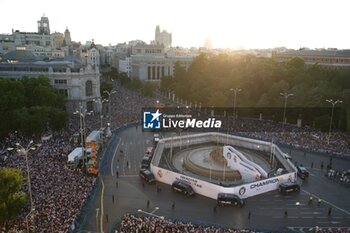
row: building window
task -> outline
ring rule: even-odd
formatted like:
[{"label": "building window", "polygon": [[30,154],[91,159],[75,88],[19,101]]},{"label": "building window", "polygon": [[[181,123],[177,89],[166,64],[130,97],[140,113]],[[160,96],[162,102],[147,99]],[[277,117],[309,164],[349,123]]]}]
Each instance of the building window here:
[{"label": "building window", "polygon": [[156,68],[154,65],[152,68],[152,80],[156,79],[155,78],[156,72]]},{"label": "building window", "polygon": [[66,85],[67,84],[67,80],[57,80],[57,78],[54,82],[56,83],[54,84],[65,84]]},{"label": "building window", "polygon": [[68,97],[68,90],[66,89],[58,89],[58,94],[60,95],[64,95],[62,96]]},{"label": "building window", "polygon": [[86,88],[85,92],[86,90],[86,96],[92,96],[93,94],[92,81],[88,80],[90,81],[86,81],[85,88]]},{"label": "building window", "polygon": [[149,66],[147,67],[148,71],[148,75],[147,76],[148,80],[151,80],[151,67]]},{"label": "building window", "polygon": [[156,69],[157,69],[157,77],[156,77],[159,81],[160,77],[160,67],[158,65]]}]

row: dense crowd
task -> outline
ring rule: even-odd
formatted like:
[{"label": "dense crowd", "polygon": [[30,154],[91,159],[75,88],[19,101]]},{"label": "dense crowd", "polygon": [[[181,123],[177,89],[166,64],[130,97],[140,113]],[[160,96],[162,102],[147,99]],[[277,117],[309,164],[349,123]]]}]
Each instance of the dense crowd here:
[{"label": "dense crowd", "polygon": [[[35,151],[30,151],[28,155],[33,195],[34,209],[30,225],[37,232],[66,232],[75,222],[95,183],[95,178],[90,177],[78,170],[71,169],[66,166],[67,156],[75,147],[79,146],[73,139],[73,135],[79,132],[79,118],[76,114],[70,118],[68,127],[60,132],[54,134],[50,140],[39,145],[39,140],[33,143],[38,145]],[[277,142],[299,148],[341,154],[350,154],[349,135],[333,133],[329,144],[325,143],[328,135],[314,130],[304,130],[287,124],[282,138],[280,131],[281,124],[268,121],[261,121],[254,119],[236,120],[234,125],[229,126],[228,131],[232,133],[239,133],[246,136]],[[151,107],[155,105],[157,100],[162,103],[168,104],[170,100],[158,94],[152,98],[146,98],[136,92],[131,91],[116,84],[116,92],[110,95],[111,121],[107,112],[103,119],[103,127],[110,121],[112,130],[131,122],[139,122],[141,118],[141,111],[143,107]],[[25,174],[26,170],[25,158],[14,151],[8,152],[7,147],[14,147],[17,141],[24,146],[29,142],[29,138],[23,138],[18,134],[13,133],[0,144],[0,167],[15,167],[21,169]],[[25,216],[30,212],[28,203],[17,219],[7,222],[7,232],[26,232]],[[92,130],[100,128],[100,114],[85,116],[86,122],[87,134]],[[127,214],[123,225],[127,227],[127,221],[134,218]],[[181,230],[193,225],[181,224]],[[28,193],[28,188],[25,183],[22,190]],[[251,231],[233,230],[228,232],[253,232]],[[214,229],[208,228],[207,232],[218,232]],[[124,227],[122,232],[133,232]],[[0,232],[5,232],[4,226],[0,226]],[[172,224],[165,219],[161,222]]]},{"label": "dense crowd", "polygon": [[350,170],[337,170],[329,169],[326,174],[326,177],[333,181],[338,182],[338,183],[347,187],[350,187]]},{"label": "dense crowd", "polygon": [[196,224],[182,222],[180,221],[172,221],[172,220],[159,217],[155,217],[137,216],[126,213],[123,218],[119,229],[119,233],[145,233],[152,232],[163,233],[167,232],[186,233],[257,233],[262,231],[257,231],[245,229],[228,229],[211,226],[196,225]]},{"label": "dense crowd", "polygon": [[[84,175],[81,171],[69,169],[66,165],[67,156],[74,147],[69,141],[69,135],[63,132],[59,134],[55,134],[51,140],[40,145],[37,144],[35,151],[29,150],[28,157],[33,197],[33,203],[34,209],[30,217],[29,225],[33,232],[66,232],[74,222],[84,204],[95,181],[95,178]],[[26,165],[24,156],[13,152],[3,156],[0,162],[0,167],[14,167],[26,172]],[[8,223],[9,228],[6,232],[24,232],[26,225],[25,216],[29,213],[30,205],[27,205],[19,218]],[[17,141],[25,147],[29,142],[25,139],[12,134],[2,145],[2,149],[8,147],[13,147]],[[23,188],[25,192],[28,192],[28,187],[25,181]],[[0,232],[5,232],[5,228],[0,228]]]},{"label": "dense crowd", "polygon": [[[68,127],[60,132],[54,134],[50,140],[43,142],[35,141],[36,146],[36,150],[28,152],[28,156],[33,197],[33,201],[35,210],[31,213],[30,227],[35,232],[65,232],[71,228],[74,228],[74,223],[78,216],[82,207],[86,201],[95,182],[95,178],[86,175],[79,170],[68,168],[66,164],[68,155],[78,144],[74,143],[74,139],[73,135],[79,132],[79,115],[72,115],[69,121]],[[160,95],[155,98],[146,98],[135,92],[129,90],[120,86],[116,86],[116,93],[111,94],[111,126],[112,130],[130,122],[140,121],[141,109],[146,106],[154,106],[157,100],[167,102]],[[7,148],[14,147],[17,142],[24,147],[28,145],[30,139],[21,137],[19,133],[12,133],[4,141],[0,143],[0,168],[5,167],[11,167],[18,168],[26,174],[26,165],[24,156],[17,154],[15,150],[11,152],[7,151]],[[0,232],[26,232],[26,226],[25,216],[30,212],[30,206],[28,203],[18,218],[7,222],[8,229],[6,230],[4,226],[0,226]],[[87,136],[92,130],[100,128],[100,114],[93,114],[85,116]],[[109,115],[107,110],[103,122],[104,127],[109,121]],[[23,186],[23,191],[27,193],[29,188],[25,182]]]},{"label": "dense crowd", "polygon": [[[307,126],[297,127],[297,125],[289,124],[284,125],[280,122],[265,120],[261,120],[253,118],[239,118],[233,121],[233,118],[216,116],[215,117],[222,120],[227,132],[253,138],[285,145],[298,149],[317,152],[334,154],[342,157],[346,157],[350,158],[350,135],[342,132],[332,132],[330,136],[326,133]],[[329,143],[327,142],[329,137]]]},{"label": "dense crowd", "polygon": [[[261,121],[254,119],[244,119],[244,126],[252,130],[250,131],[245,131],[240,134],[254,138],[261,139],[267,141],[272,141],[299,149],[324,153],[329,153],[336,154],[340,156],[350,156],[350,136],[344,133],[338,132],[332,133],[328,144],[328,133],[324,133],[307,127],[300,127],[300,128],[295,125],[285,125],[285,133],[281,132],[282,124],[277,122]],[[263,128],[260,130],[256,130],[257,127]],[[236,128],[234,131],[239,132]]]},{"label": "dense crowd", "polygon": [[322,228],[316,227],[315,231],[312,232],[317,233],[348,233],[350,232],[350,228]]}]

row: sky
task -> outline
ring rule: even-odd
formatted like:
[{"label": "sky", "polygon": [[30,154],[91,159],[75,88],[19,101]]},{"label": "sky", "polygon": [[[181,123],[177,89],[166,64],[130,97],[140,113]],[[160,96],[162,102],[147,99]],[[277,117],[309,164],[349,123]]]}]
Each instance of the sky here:
[{"label": "sky", "polygon": [[147,43],[154,39],[155,27],[159,24],[161,31],[165,30],[172,33],[172,46],[189,47],[201,47],[209,37],[214,48],[242,48],[247,49],[285,47],[295,49],[302,47],[350,49],[349,11],[350,7],[350,0],[122,0],[101,0],[97,1],[83,0],[0,0],[0,33],[11,33],[12,29],[30,32],[37,32],[37,22],[44,13],[49,19],[51,32],[57,31],[63,33],[67,26],[73,41],[79,41],[83,44],[94,39],[95,43],[104,45],[122,43],[137,39],[143,40]]}]

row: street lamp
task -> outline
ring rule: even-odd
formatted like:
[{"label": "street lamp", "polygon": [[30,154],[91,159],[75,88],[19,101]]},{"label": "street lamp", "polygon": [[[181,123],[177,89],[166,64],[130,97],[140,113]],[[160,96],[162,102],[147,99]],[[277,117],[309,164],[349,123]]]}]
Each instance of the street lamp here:
[{"label": "street lamp", "polygon": [[236,118],[236,114],[235,110],[236,106],[236,102],[237,94],[243,90],[239,88],[230,88],[232,89],[228,89],[233,92],[234,92],[234,98],[233,107],[233,111],[234,119]]},{"label": "street lamp", "polygon": [[159,207],[155,207],[155,209],[153,211],[149,212],[145,211],[141,209],[136,210],[140,213],[142,213],[150,216],[159,218],[163,220],[164,218],[164,216],[160,216],[155,214],[154,213],[159,210]]},{"label": "street lamp", "polygon": [[109,106],[108,104],[109,119],[109,123],[111,123],[111,104],[110,106],[111,102],[110,98],[111,94],[113,94],[117,92],[114,90],[110,92],[106,90],[102,93],[106,93],[108,96],[108,100]]},{"label": "street lamp", "polygon": [[101,102],[101,98],[98,98],[93,100],[95,103],[99,103],[101,107],[100,112],[100,129],[104,128],[103,127],[103,103],[108,102],[110,101],[106,99],[103,99]]},{"label": "street lamp", "polygon": [[341,100],[337,100],[335,101],[331,99],[327,99],[326,102],[328,102],[332,104],[332,107],[331,116],[329,129],[328,140],[328,145],[330,141],[330,137],[332,125],[333,117],[334,109],[335,105],[339,103],[340,105],[342,102]]},{"label": "street lamp", "polygon": [[284,134],[284,124],[286,123],[286,119],[285,114],[286,116],[286,110],[288,97],[295,95],[291,93],[283,92],[285,93],[280,93],[280,95],[284,97],[285,101],[284,102],[284,109],[283,118],[282,131]]},{"label": "street lamp", "polygon": [[[26,148],[25,148],[18,143],[15,144],[17,148],[17,153],[21,155],[24,155],[26,160],[27,178],[28,185],[28,189],[30,201],[30,211],[26,217],[25,216],[26,222],[27,232],[29,233],[29,227],[28,218],[35,209],[34,208],[31,185],[30,172],[28,159],[28,155],[29,151],[33,151],[37,148],[32,146],[33,142],[33,140],[31,140],[27,146]],[[7,148],[8,151],[11,151],[15,148]]]},{"label": "street lamp", "polygon": [[85,168],[85,137],[86,139],[85,131],[86,133],[85,119],[86,115],[90,115],[94,112],[92,111],[87,112],[87,109],[83,110],[83,107],[81,103],[80,102],[79,110],[76,111],[72,114],[79,114],[80,122],[80,132],[81,136],[82,154],[83,164],[83,168]]}]

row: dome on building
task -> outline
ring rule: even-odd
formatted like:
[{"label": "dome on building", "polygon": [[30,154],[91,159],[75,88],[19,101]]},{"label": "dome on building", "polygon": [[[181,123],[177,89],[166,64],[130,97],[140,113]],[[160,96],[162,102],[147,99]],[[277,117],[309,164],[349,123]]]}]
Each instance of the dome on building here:
[{"label": "dome on building", "polygon": [[32,62],[40,60],[39,58],[35,56],[32,52],[24,50],[14,50],[16,51],[11,51],[3,55],[3,56],[2,60],[5,61],[9,60],[10,61],[27,62]]}]

